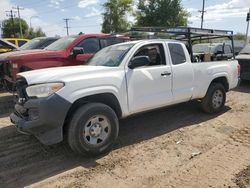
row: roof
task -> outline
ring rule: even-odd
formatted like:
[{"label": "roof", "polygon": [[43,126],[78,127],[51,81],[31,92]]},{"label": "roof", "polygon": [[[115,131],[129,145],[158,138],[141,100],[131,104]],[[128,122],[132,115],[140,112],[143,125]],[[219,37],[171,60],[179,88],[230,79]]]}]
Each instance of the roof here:
[{"label": "roof", "polygon": [[59,39],[61,37],[37,37],[35,38],[34,38],[31,40],[36,39]]},{"label": "roof", "polygon": [[132,44],[144,43],[148,42],[152,43],[157,42],[170,42],[183,43],[177,40],[167,39],[144,39],[142,40],[137,40],[126,42],[115,44],[115,45],[119,46],[117,45]]}]

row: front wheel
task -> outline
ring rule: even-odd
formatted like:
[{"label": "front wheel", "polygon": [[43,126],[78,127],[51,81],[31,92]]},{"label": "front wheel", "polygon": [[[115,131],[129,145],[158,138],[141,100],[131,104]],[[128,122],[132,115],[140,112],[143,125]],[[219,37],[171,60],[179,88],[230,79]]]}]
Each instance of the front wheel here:
[{"label": "front wheel", "polygon": [[88,103],[78,109],[74,114],[70,122],[68,132],[68,142],[71,148],[76,152],[80,154],[92,156],[102,155],[100,154],[106,153],[111,150],[114,143],[118,135],[119,130],[119,126],[118,119],[114,111],[108,106],[104,104],[98,103]]},{"label": "front wheel", "polygon": [[201,100],[201,106],[203,110],[204,111],[208,113],[217,113],[223,110],[225,104],[226,98],[226,94],[225,89],[223,85],[219,83],[212,83],[209,87],[205,97]]}]

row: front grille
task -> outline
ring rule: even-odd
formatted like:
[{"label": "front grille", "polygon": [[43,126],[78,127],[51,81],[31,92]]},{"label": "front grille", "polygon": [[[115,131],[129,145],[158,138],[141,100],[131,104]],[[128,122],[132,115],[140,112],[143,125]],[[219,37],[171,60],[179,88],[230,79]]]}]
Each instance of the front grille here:
[{"label": "front grille", "polygon": [[3,62],[0,61],[0,81],[3,77],[4,70],[3,67]]},{"label": "front grille", "polygon": [[6,70],[5,66],[7,65],[4,65],[8,62],[6,61],[0,61],[0,78],[3,78],[5,73],[5,68]]},{"label": "front grille", "polygon": [[26,89],[28,85],[26,80],[24,79],[26,78],[20,77],[18,79],[17,77],[16,84],[16,90],[18,98],[19,103],[21,103],[25,102],[26,99],[27,101],[28,97],[26,93]]},{"label": "front grille", "polygon": [[1,61],[0,64],[2,64],[2,72],[3,76],[6,75],[9,77],[13,77],[11,75],[12,66],[10,62],[9,64],[9,61]]}]

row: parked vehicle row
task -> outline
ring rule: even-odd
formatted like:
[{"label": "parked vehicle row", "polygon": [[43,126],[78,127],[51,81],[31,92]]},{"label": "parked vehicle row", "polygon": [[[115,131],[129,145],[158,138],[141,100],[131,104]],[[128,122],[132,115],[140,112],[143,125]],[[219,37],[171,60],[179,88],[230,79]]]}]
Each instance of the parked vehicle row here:
[{"label": "parked vehicle row", "polygon": [[48,46],[60,38],[58,37],[39,37],[35,38],[31,40],[25,44],[20,47],[19,49],[22,50],[26,50],[39,49],[43,49]]},{"label": "parked vehicle row", "polygon": [[15,45],[11,43],[6,40],[2,39],[0,39],[0,54],[3,53],[9,52],[12,51],[20,49]]},{"label": "parked vehicle row", "polygon": [[53,67],[70,66],[77,65],[81,65],[87,62],[96,52],[105,47],[114,44],[127,41],[128,39],[127,37],[111,35],[103,34],[87,34],[85,35],[77,35],[65,37],[58,40],[43,49],[37,50],[27,50],[16,52],[11,52],[0,56],[0,62],[3,66],[2,70],[0,70],[3,74],[3,79],[6,83],[12,87],[16,80],[17,73],[22,72],[39,69]]},{"label": "parked vehicle row", "polygon": [[[57,67],[19,73],[17,77],[17,84],[18,102],[15,106],[15,111],[10,115],[11,120],[21,132],[25,132],[34,135],[44,144],[49,145],[61,142],[66,139],[73,151],[86,155],[98,155],[110,151],[119,133],[119,119],[150,110],[192,100],[200,100],[202,108],[206,113],[217,113],[223,110],[226,99],[226,92],[238,86],[239,66],[236,60],[217,61],[206,63],[192,63],[188,51],[182,42],[170,40],[142,40],[112,45],[101,50],[88,62],[88,66]],[[87,55],[82,55],[82,50],[89,50],[87,54],[98,51],[101,47],[97,42],[107,38],[102,35],[97,36],[86,35],[90,37],[82,41],[87,46],[77,46],[77,41],[70,45],[67,52],[77,58],[85,60]],[[67,42],[61,43],[60,40],[47,48],[60,50],[76,39],[69,37]]]},{"label": "parked vehicle row", "polygon": [[4,38],[4,40],[6,40],[15,45],[19,47],[20,47],[30,41],[28,40],[30,39],[26,39],[12,38]]}]

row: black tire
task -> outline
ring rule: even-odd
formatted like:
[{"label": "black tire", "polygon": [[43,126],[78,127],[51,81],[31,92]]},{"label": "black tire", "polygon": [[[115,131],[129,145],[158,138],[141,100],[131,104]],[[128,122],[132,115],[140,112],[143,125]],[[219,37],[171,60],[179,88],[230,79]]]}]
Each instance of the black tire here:
[{"label": "black tire", "polygon": [[[213,113],[217,113],[222,111],[224,107],[226,99],[226,93],[225,89],[223,85],[219,83],[211,83],[205,96],[201,101],[201,106],[204,112],[212,114]],[[218,90],[222,98],[221,101],[217,102],[218,103],[216,107],[213,102],[213,98],[216,92],[218,93]]]},{"label": "black tire", "polygon": [[[72,118],[69,124],[68,131],[68,143],[72,150],[82,155],[93,156],[97,156],[109,152],[112,148],[115,141],[118,136],[119,128],[119,122],[116,113],[108,106],[104,104],[100,103],[88,103],[81,107],[74,113]],[[91,134],[91,128],[96,126],[99,123],[94,123],[92,126],[92,119],[97,119],[101,122],[105,120],[108,122],[108,128],[103,129],[101,128],[98,129],[101,135],[105,129],[105,134],[107,134],[105,140],[102,140],[98,138],[97,142],[101,142],[94,144],[90,143],[91,139],[89,138],[96,139],[98,136],[85,136],[86,129],[89,129],[88,134]],[[87,123],[89,122],[91,126]],[[104,118],[104,120],[100,119]],[[100,125],[97,126],[101,127]],[[96,134],[98,133],[93,132]]]}]

